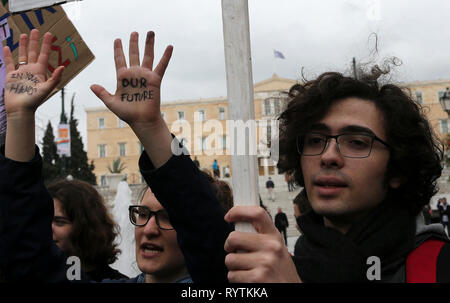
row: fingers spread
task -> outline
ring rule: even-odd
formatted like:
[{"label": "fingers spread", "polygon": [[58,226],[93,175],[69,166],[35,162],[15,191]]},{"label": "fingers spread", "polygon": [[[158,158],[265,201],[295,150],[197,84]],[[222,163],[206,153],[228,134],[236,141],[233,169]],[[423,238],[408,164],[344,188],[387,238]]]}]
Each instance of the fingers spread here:
[{"label": "fingers spread", "polygon": [[142,64],[142,66],[151,70],[153,69],[154,54],[154,50],[155,34],[153,31],[149,31],[147,34],[145,46],[144,56]]},{"label": "fingers spread", "polygon": [[258,206],[235,206],[225,215],[225,220],[229,222],[250,222],[258,233],[269,234],[278,232],[273,223],[267,212],[262,208]]},{"label": "fingers spread", "polygon": [[134,33],[131,33],[129,44],[129,58],[130,66],[139,66],[140,64],[139,54],[138,41],[138,33],[136,32],[132,32]]},{"label": "fingers spread", "polygon": [[120,72],[118,71],[120,70],[127,67],[125,57],[123,50],[122,43],[120,39],[116,39],[114,42],[114,58],[116,69],[116,73]]},{"label": "fingers spread", "polygon": [[166,49],[158,65],[154,71],[158,74],[159,74],[161,78],[165,75],[164,74],[169,62],[172,55],[173,50],[173,46],[169,45]]},{"label": "fingers spread", "polygon": [[38,57],[39,47],[39,31],[35,29],[33,29],[30,34],[29,48],[28,53],[28,63],[36,63]]},{"label": "fingers spread", "polygon": [[18,63],[23,62],[28,62],[27,49],[28,35],[26,34],[21,34],[19,40],[18,60]]}]

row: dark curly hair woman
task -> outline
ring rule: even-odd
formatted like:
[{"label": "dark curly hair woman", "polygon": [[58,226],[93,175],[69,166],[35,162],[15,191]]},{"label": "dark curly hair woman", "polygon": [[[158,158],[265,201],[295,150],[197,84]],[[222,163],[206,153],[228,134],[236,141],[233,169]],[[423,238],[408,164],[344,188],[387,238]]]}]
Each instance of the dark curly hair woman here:
[{"label": "dark curly hair woman", "polygon": [[118,279],[127,277],[108,265],[115,262],[120,251],[117,247],[115,240],[118,233],[118,227],[109,213],[101,196],[93,186],[86,182],[78,180],[61,180],[50,184],[47,188],[54,201],[54,206],[55,212],[52,224],[53,239],[57,246],[68,256],[76,256],[80,258],[82,270],[86,272],[92,280],[99,281],[106,279]]}]

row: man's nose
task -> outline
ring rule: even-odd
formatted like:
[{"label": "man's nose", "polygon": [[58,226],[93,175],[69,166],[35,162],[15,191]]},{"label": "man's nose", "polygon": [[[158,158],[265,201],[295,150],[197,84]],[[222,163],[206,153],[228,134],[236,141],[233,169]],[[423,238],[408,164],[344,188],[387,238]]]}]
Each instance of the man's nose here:
[{"label": "man's nose", "polygon": [[343,163],[343,158],[339,150],[339,147],[337,143],[337,140],[333,138],[330,138],[327,143],[325,149],[321,155],[321,162],[323,166],[330,167],[342,167]]}]

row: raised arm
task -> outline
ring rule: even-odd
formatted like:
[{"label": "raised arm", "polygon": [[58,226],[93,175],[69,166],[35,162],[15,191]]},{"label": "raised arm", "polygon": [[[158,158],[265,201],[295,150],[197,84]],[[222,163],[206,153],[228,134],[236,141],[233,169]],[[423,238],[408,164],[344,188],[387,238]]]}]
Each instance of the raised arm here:
[{"label": "raised arm", "polygon": [[167,47],[158,65],[153,69],[154,53],[154,47],[155,35],[153,31],[147,32],[144,57],[141,65],[140,61],[138,45],[138,32],[133,32],[130,37],[129,52],[129,66],[127,66],[121,40],[117,38],[114,42],[114,59],[116,68],[117,86],[114,96],[108,92],[101,86],[96,84],[91,86],[91,90],[103,101],[105,105],[121,119],[128,123],[144,147],[154,166],[158,168],[168,161],[172,155],[171,147],[172,137],[169,130],[162,117],[160,110],[160,89],[162,80],[172,54],[173,49],[172,45]]},{"label": "raised arm", "polygon": [[0,270],[7,281],[36,281],[47,282],[66,281],[66,266],[62,252],[53,244],[51,224],[53,216],[53,202],[44,185],[41,177],[42,161],[35,146],[34,121],[34,115],[36,110],[45,100],[60,80],[63,67],[57,68],[50,79],[46,79],[46,71],[51,37],[50,33],[44,34],[41,51],[39,53],[39,34],[37,30],[31,30],[29,42],[26,34],[20,35],[19,50],[19,64],[16,69],[9,47],[4,47],[4,56],[7,70],[5,90],[5,103],[7,115],[7,131],[5,151],[0,152]]},{"label": "raised arm", "polygon": [[102,87],[98,85],[90,86],[94,93],[105,103],[108,108],[124,121],[128,123],[143,145],[145,150],[139,161],[139,167],[145,179],[157,198],[167,211],[171,222],[177,232],[178,243],[185,257],[186,265],[194,282],[226,282],[226,275],[224,243],[230,231],[230,227],[224,220],[224,213],[216,199],[209,183],[194,164],[187,154],[175,155],[172,151],[172,136],[161,115],[160,108],[160,89],[163,76],[172,54],[172,46],[167,47],[157,67],[153,70],[154,50],[154,33],[148,31],[142,65],[140,64],[138,46],[138,34],[134,32],[130,36],[129,66],[125,63],[125,58],[120,40],[114,40],[114,57],[117,73],[117,90],[113,96]]},{"label": "raised arm", "polygon": [[43,38],[41,52],[39,52],[39,31],[35,29],[30,32],[30,38],[28,44],[28,35],[22,34],[19,41],[19,47],[18,68],[16,68],[9,47],[4,47],[4,57],[6,66],[5,101],[5,107],[7,115],[7,126],[5,146],[5,156],[10,159],[21,162],[25,162],[29,161],[34,157],[35,147],[35,123],[34,116],[37,109],[44,101],[60,80],[64,67],[60,66],[53,73],[51,78],[47,79],[46,74],[48,58],[50,50],[51,38],[51,33],[46,33]]}]

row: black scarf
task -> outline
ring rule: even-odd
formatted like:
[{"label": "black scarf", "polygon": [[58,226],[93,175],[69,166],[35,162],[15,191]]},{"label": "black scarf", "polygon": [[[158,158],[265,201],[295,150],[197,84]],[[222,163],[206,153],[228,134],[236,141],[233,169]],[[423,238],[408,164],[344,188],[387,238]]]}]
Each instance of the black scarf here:
[{"label": "black scarf", "polygon": [[415,223],[415,217],[392,201],[386,201],[380,205],[366,217],[352,226],[345,235],[335,229],[323,226],[323,217],[316,214],[312,210],[299,218],[299,225],[303,233],[294,260],[301,279],[305,282],[370,282],[367,278],[367,271],[372,264],[367,265],[367,259],[371,256],[379,256],[381,263],[381,281],[389,280],[389,277],[396,273],[404,263],[408,254],[414,247]]}]

